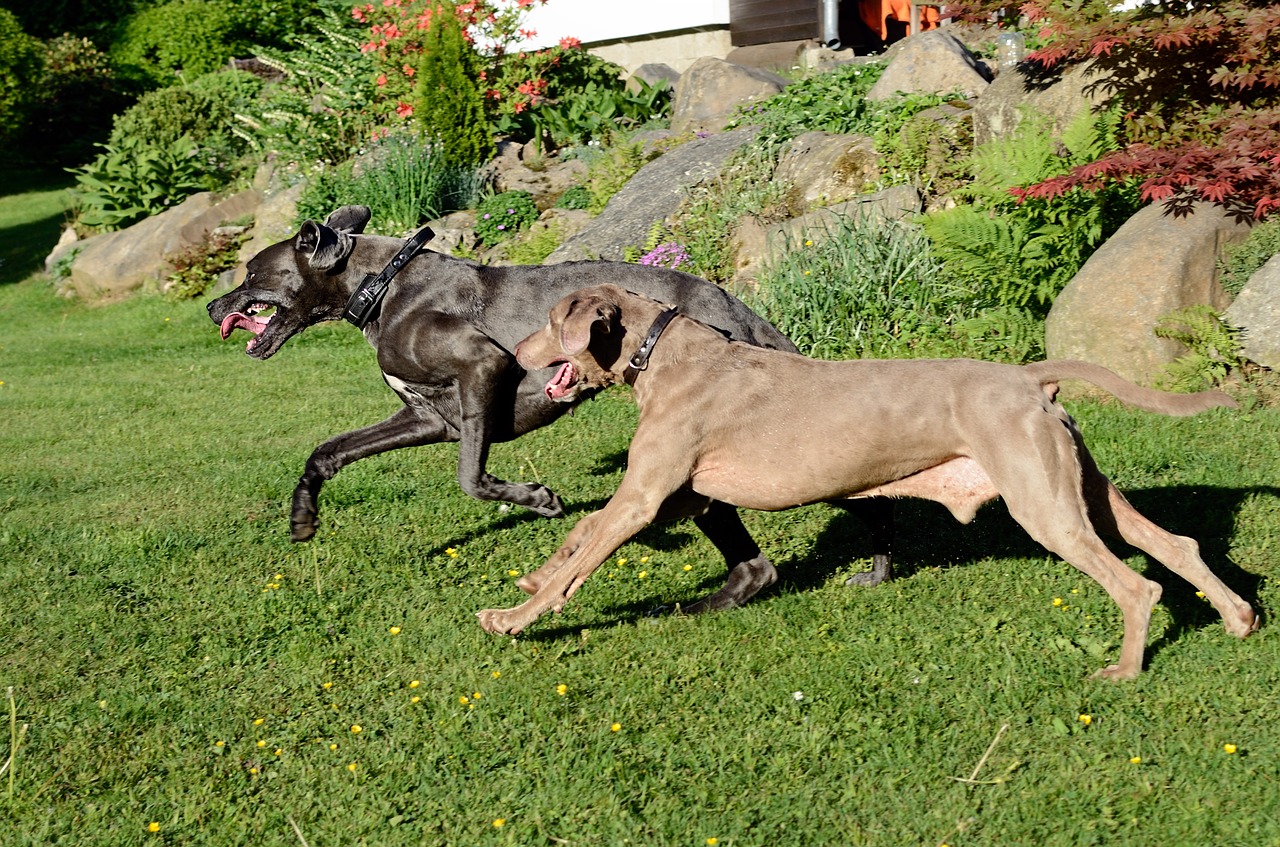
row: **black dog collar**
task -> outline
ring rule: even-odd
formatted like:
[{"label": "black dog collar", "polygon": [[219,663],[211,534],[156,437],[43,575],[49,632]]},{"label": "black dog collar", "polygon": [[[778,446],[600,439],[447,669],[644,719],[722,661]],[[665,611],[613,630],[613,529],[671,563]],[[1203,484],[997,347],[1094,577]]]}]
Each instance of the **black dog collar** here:
[{"label": "black dog collar", "polygon": [[428,227],[423,227],[404,243],[402,247],[378,275],[367,274],[347,302],[344,313],[344,318],[359,328],[363,328],[379,316],[381,304],[387,292],[390,283],[395,276],[434,236],[434,232]]},{"label": "black dog collar", "polygon": [[655,319],[641,345],[628,361],[629,381],[639,372],[647,368],[650,355],[654,347],[672,319],[677,315],[678,310],[675,306],[664,311]]}]

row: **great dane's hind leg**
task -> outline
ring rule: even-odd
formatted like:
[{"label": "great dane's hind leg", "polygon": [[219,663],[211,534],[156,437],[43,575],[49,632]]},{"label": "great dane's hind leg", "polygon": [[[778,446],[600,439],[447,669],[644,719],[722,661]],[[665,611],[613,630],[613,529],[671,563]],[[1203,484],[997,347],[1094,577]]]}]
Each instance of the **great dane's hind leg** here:
[{"label": "great dane's hind leg", "polygon": [[440,417],[420,415],[405,407],[380,423],[333,437],[316,448],[310,456],[293,494],[291,513],[291,540],[298,543],[310,540],[318,530],[318,497],[323,485],[344,467],[363,458],[401,448],[456,440]]},{"label": "great dane's hind leg", "polygon": [[1084,471],[1084,489],[1092,520],[1101,532],[1117,537],[1147,553],[1197,588],[1221,615],[1226,629],[1232,635],[1243,638],[1257,629],[1259,620],[1252,607],[1229,588],[1209,569],[1200,556],[1198,543],[1193,539],[1168,532],[1137,511],[1117,488],[1097,468],[1082,443],[1079,448]]},{"label": "great dane's hind leg", "polygon": [[726,503],[711,501],[705,512],[694,517],[694,522],[725,558],[728,574],[725,585],[713,594],[681,608],[685,613],[696,614],[733,608],[746,603],[760,591],[777,581],[777,572],[747,531],[736,508]]},{"label": "great dane's hind leg", "polygon": [[872,543],[872,570],[856,574],[846,580],[846,585],[872,587],[892,578],[892,548],[894,537],[893,515],[894,508],[892,499],[885,497],[868,497],[842,501],[832,501],[831,505],[842,509],[859,518],[870,532]]}]

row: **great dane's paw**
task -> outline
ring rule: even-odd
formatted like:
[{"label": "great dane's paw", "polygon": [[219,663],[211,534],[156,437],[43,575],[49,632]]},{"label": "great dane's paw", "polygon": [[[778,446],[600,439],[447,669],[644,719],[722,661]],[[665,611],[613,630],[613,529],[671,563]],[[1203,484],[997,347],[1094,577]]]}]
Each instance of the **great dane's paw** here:
[{"label": "great dane's paw", "polygon": [[856,573],[845,581],[845,585],[850,586],[873,587],[878,585],[885,581],[885,575],[872,571]]},{"label": "great dane's paw", "polygon": [[528,508],[543,517],[556,518],[564,517],[565,511],[562,501],[555,493],[545,486],[535,484],[530,486],[531,497],[530,502],[526,504]]},{"label": "great dane's paw", "polygon": [[312,516],[301,521],[296,514],[291,520],[291,531],[290,536],[292,542],[297,543],[305,542],[311,540],[315,535],[318,529],[318,521]]}]

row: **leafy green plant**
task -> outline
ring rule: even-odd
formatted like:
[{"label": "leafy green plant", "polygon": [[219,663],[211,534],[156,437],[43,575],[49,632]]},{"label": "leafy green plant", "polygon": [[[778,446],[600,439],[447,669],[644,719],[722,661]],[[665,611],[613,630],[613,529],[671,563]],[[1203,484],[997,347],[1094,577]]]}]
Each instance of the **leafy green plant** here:
[{"label": "leafy green plant", "polygon": [[1166,389],[1178,391],[1197,391],[1220,386],[1231,372],[1241,370],[1246,363],[1241,353],[1237,330],[1224,323],[1218,313],[1206,304],[1187,307],[1161,317],[1152,330],[1158,337],[1175,341],[1187,347],[1187,351],[1173,362],[1165,365],[1158,386]]},{"label": "leafy green plant", "polygon": [[248,237],[247,230],[229,227],[211,230],[202,242],[168,259],[173,268],[162,288],[165,295],[174,300],[187,300],[203,295],[217,280],[222,273],[235,267],[238,263],[239,248]]},{"label": "leafy green plant", "polygon": [[530,265],[541,264],[563,241],[563,228],[557,220],[544,225],[538,225],[505,242],[504,258],[513,264]]},{"label": "leafy green plant", "polygon": [[110,66],[109,58],[87,38],[63,34],[43,42],[43,72],[33,88],[35,97],[26,126],[21,128],[16,152],[30,151],[30,158],[60,166],[83,164],[94,156],[94,145],[107,140],[114,117],[126,109],[135,97]]},{"label": "leafy green plant", "polygon": [[422,222],[474,204],[483,181],[477,171],[448,163],[435,142],[415,132],[402,130],[379,138],[364,156],[335,166],[318,169],[308,182],[298,203],[298,219],[322,220],[334,209],[351,203],[370,206],[372,214],[369,231],[399,236],[415,228]]},{"label": "leafy green plant", "polygon": [[493,195],[481,201],[476,208],[476,217],[475,232],[479,241],[486,245],[492,246],[512,236],[537,220],[539,212],[531,194],[525,191],[510,191]]},{"label": "leafy green plant", "polygon": [[585,188],[589,195],[585,208],[593,214],[600,214],[613,196],[649,161],[642,144],[637,143],[620,143],[601,150],[585,150],[588,169]]},{"label": "leafy green plant", "polygon": [[112,55],[117,64],[152,86],[167,86],[214,70],[235,56],[249,54],[252,41],[249,32],[242,26],[235,4],[229,0],[171,0],[159,5],[141,8],[123,23],[121,36],[112,45]]},{"label": "leafy green plant", "polygon": [[585,185],[579,184],[570,187],[563,192],[556,202],[555,207],[570,210],[584,210],[590,207],[592,200],[592,193],[589,187]]},{"label": "leafy green plant", "polygon": [[878,108],[864,97],[884,72],[885,63],[873,62],[842,65],[834,70],[794,82],[783,91],[760,103],[747,107],[729,125],[760,125],[762,136],[780,139],[788,139],[809,131],[819,130],[835,133],[852,133],[875,134],[867,131],[871,126],[869,116]]},{"label": "leafy green plant", "polygon": [[77,186],[72,193],[77,222],[87,228],[101,230],[118,229],[165,210],[191,194],[203,189],[203,170],[196,159],[198,148],[186,135],[166,147],[150,145],[136,139],[122,138],[117,145],[100,145],[104,151],[92,163],[76,169],[67,169],[76,176]]}]

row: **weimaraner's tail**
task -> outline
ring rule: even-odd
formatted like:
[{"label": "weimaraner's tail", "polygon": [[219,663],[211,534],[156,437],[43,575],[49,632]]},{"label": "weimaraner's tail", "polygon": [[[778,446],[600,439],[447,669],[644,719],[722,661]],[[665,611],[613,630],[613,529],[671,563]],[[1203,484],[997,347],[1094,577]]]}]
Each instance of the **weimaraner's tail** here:
[{"label": "weimaraner's tail", "polygon": [[1238,408],[1238,403],[1226,394],[1215,391],[1206,391],[1188,394],[1176,394],[1139,386],[1121,377],[1105,367],[1077,360],[1049,360],[1026,365],[1026,370],[1043,385],[1055,385],[1050,391],[1051,396],[1056,393],[1056,383],[1064,379],[1078,379],[1088,382],[1109,392],[1125,403],[1144,410],[1175,416],[1189,416],[1215,407]]}]

